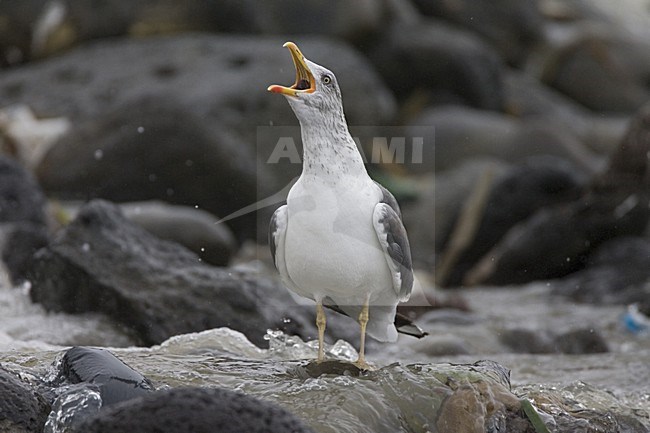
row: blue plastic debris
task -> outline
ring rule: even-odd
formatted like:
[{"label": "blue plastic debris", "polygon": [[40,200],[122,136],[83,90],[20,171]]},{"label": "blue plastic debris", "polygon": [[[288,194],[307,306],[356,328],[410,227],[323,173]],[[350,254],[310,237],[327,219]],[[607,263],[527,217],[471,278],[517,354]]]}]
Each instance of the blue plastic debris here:
[{"label": "blue plastic debris", "polygon": [[632,304],[627,307],[627,310],[623,317],[623,323],[626,329],[631,332],[636,334],[650,331],[650,318],[644,314],[639,311],[637,304]]}]

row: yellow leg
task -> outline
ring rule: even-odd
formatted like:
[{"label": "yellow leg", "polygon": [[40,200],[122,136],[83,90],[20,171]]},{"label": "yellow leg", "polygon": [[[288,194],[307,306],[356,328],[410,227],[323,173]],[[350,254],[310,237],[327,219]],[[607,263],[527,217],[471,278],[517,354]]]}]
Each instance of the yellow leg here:
[{"label": "yellow leg", "polygon": [[366,363],[365,358],[365,339],[366,329],[367,323],[369,319],[369,299],[366,300],[360,313],[358,318],[361,329],[360,336],[360,347],[358,360],[354,364],[361,369],[365,370],[370,369],[370,366]]},{"label": "yellow leg", "polygon": [[317,314],[316,323],[318,330],[318,362],[322,362],[324,359],[324,334],[326,326],[326,318],[322,303],[321,301],[318,301],[316,307],[317,305]]}]

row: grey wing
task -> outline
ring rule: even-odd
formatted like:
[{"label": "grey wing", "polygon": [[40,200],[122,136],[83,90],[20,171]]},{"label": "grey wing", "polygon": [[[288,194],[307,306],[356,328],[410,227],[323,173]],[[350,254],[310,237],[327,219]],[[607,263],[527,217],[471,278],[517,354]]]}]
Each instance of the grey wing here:
[{"label": "grey wing", "polygon": [[406,301],[410,296],[414,281],[410,248],[407,234],[400,217],[393,207],[386,203],[380,202],[375,207],[373,215],[373,223],[377,236],[393,278],[393,286],[401,302]]},{"label": "grey wing", "polygon": [[278,262],[278,258],[282,262],[284,262],[284,248],[280,251],[281,257],[277,257],[279,244],[283,244],[286,233],[287,221],[287,206],[283,205],[276,210],[272,216],[269,225],[269,245],[274,265],[279,271]]},{"label": "grey wing", "polygon": [[274,265],[278,271],[285,286],[295,293],[305,297],[310,297],[298,288],[289,276],[285,259],[285,241],[288,222],[288,210],[287,205],[283,205],[276,210],[271,218],[269,226],[269,244]]},{"label": "grey wing", "polygon": [[382,185],[375,181],[375,185],[381,190],[382,196],[381,202],[389,205],[397,214],[400,219],[402,218],[401,210],[397,201],[391,192]]}]

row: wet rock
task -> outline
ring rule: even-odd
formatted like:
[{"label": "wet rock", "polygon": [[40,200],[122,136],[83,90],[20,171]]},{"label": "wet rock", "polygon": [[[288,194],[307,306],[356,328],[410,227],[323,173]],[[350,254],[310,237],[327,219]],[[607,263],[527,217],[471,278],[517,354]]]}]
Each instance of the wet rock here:
[{"label": "wet rock", "polygon": [[76,431],[91,433],[114,433],[132,431],[151,433],[162,431],[201,433],[263,433],[284,433],[288,432],[303,433],[313,432],[303,422],[289,412],[270,403],[242,394],[219,388],[178,388],[172,390],[156,392],[146,397],[110,408],[102,412],[79,427]]},{"label": "wet rock", "polygon": [[120,208],[126,217],[159,238],[169,240],[180,244],[199,256],[204,262],[218,266],[226,266],[236,250],[236,242],[232,233],[225,224],[220,224],[215,216],[203,210],[190,207],[172,205],[156,201],[136,202],[122,204]]},{"label": "wet rock", "polygon": [[628,407],[611,393],[582,382],[575,382],[566,386],[561,387],[544,385],[533,385],[521,387],[519,391],[525,394],[538,407],[547,414],[554,414],[547,425],[552,430],[560,433],[587,432],[615,432],[646,433],[649,429],[644,425],[648,419],[643,415],[639,416],[638,409]]},{"label": "wet rock", "polygon": [[[466,273],[478,261],[516,224],[528,218],[538,210],[548,206],[575,200],[583,192],[587,177],[565,160],[551,157],[530,158],[526,163],[512,167],[509,171],[495,180],[483,209],[479,224],[471,240],[459,254],[444,280],[437,280],[440,284],[453,286],[461,284]],[[450,247],[450,232],[443,236],[442,251]]]},{"label": "wet rock", "polygon": [[543,32],[543,18],[536,0],[519,1],[515,0],[500,0],[496,1],[484,0],[463,0],[455,2],[433,2],[425,0],[416,0],[416,4],[423,13],[441,18],[475,32],[497,49],[502,56],[510,62],[517,63],[525,59],[528,49],[535,43],[541,39]]},{"label": "wet rock", "polygon": [[155,390],[150,381],[127,365],[109,351],[104,349],[84,347],[73,347],[65,352],[60,365],[58,374],[51,385],[58,386],[65,384],[75,384],[84,383],[93,385],[99,389],[103,407],[112,405],[146,395]]},{"label": "wet rock", "polygon": [[616,152],[610,157],[607,170],[592,179],[588,188],[577,200],[565,205],[542,209],[525,221],[511,229],[491,251],[487,253],[467,276],[466,282],[470,284],[481,282],[496,284],[522,283],[538,279],[561,277],[584,267],[590,252],[606,241],[621,236],[633,236],[643,234],[650,218],[650,187],[650,172],[647,155],[650,148],[650,105],[645,105],[633,119],[626,135]]},{"label": "wet rock", "polygon": [[468,380],[460,380],[452,375],[447,378],[446,385],[453,391],[443,402],[438,411],[436,426],[439,431],[454,433],[480,433],[486,431],[496,431],[525,432],[529,431],[530,423],[522,416],[521,401],[510,392],[509,371],[493,361],[479,361],[471,367],[486,376],[482,379]]},{"label": "wet rock", "polygon": [[0,432],[5,433],[36,433],[41,432],[45,423],[50,408],[42,396],[27,385],[23,383],[10,372],[0,367]]},{"label": "wet rock", "polygon": [[483,157],[500,159],[507,162],[520,162],[532,156],[541,155],[551,155],[569,160],[582,169],[593,172],[598,166],[598,161],[570,129],[560,127],[555,123],[548,120],[531,118],[525,121],[496,113],[458,106],[442,106],[427,110],[410,123],[414,128],[425,125],[433,127],[429,136],[424,138],[424,143],[435,143],[435,151],[432,158],[426,159],[420,164],[408,166],[413,172],[426,172],[447,170],[459,164],[466,159]]},{"label": "wet rock", "polygon": [[277,283],[249,272],[209,266],[201,263],[199,257],[177,244],[162,240],[129,222],[119,211],[117,207],[107,202],[96,200],[83,207],[74,221],[61,231],[49,245],[36,254],[34,266],[29,275],[32,285],[31,296],[33,301],[40,303],[48,310],[75,313],[92,311],[101,312],[127,327],[145,344],[157,344],[174,335],[224,326],[241,331],[253,342],[259,345],[265,344],[263,337],[265,331],[283,325],[283,319],[287,318],[292,330],[303,335],[315,333],[315,323],[302,307],[295,305],[287,291]]},{"label": "wet rock", "polygon": [[[465,104],[475,107],[494,110],[500,109],[503,105],[501,66],[498,55],[487,45],[471,34],[461,31],[442,22],[430,19],[407,23],[397,23],[390,26],[369,51],[369,56],[396,96],[403,101],[411,98],[412,104],[424,106],[434,103],[448,102]],[[404,71],[409,71],[409,78],[404,80]]]},{"label": "wet rock", "polygon": [[336,360],[328,360],[321,362],[316,361],[308,363],[306,366],[299,368],[298,374],[304,373],[306,377],[317,378],[325,374],[338,375],[346,375],[356,377],[360,376],[363,370],[361,369],[353,363]]},{"label": "wet rock", "polygon": [[634,112],[650,99],[650,88],[647,82],[647,77],[650,72],[650,45],[645,41],[637,41],[632,38],[613,34],[588,32],[582,34],[553,53],[546,61],[542,77],[542,81],[566,94],[592,110],[607,112]]}]

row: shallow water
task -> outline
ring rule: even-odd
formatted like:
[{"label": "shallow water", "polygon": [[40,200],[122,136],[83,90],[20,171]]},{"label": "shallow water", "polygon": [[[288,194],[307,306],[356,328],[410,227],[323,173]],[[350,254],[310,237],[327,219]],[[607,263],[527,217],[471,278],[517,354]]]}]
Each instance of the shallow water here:
[{"label": "shallow water", "polygon": [[[402,336],[397,344],[369,346],[369,361],[382,369],[371,379],[342,376],[311,378],[304,374],[305,361],[316,357],[316,344],[276,332],[267,333],[270,349],[259,349],[239,333],[225,328],[174,337],[161,345],[150,348],[134,347],[128,335],[100,315],[49,314],[29,301],[27,288],[10,288],[6,283],[0,286],[0,364],[19,373],[23,379],[36,383],[52,374],[55,362],[65,348],[72,345],[109,346],[118,357],[153,381],[157,388],[184,386],[218,386],[240,391],[281,404],[309,422],[317,432],[363,432],[426,431],[436,415],[431,411],[431,399],[443,397],[432,390],[440,389],[440,383],[426,364],[433,364],[438,369],[454,369],[452,364],[473,363],[480,359],[490,359],[510,368],[514,394],[534,399],[549,389],[589,407],[629,412],[646,421],[650,420],[650,334],[629,334],[620,323],[624,307],[579,305],[549,295],[549,287],[543,284],[497,289],[479,289],[462,292],[474,313],[453,318],[438,311],[422,316],[418,322],[432,335],[421,341]],[[611,353],[588,355],[538,355],[509,353],[499,341],[499,334],[503,329],[520,328],[560,333],[577,328],[592,327],[604,336],[611,348]],[[470,355],[436,356],[435,345],[459,341],[471,350]],[[340,341],[329,347],[330,357],[354,361],[356,353],[353,345]],[[48,433],[64,433],[68,414],[55,412]],[[547,402],[541,396],[537,406],[549,413],[566,410],[559,401]]]}]

